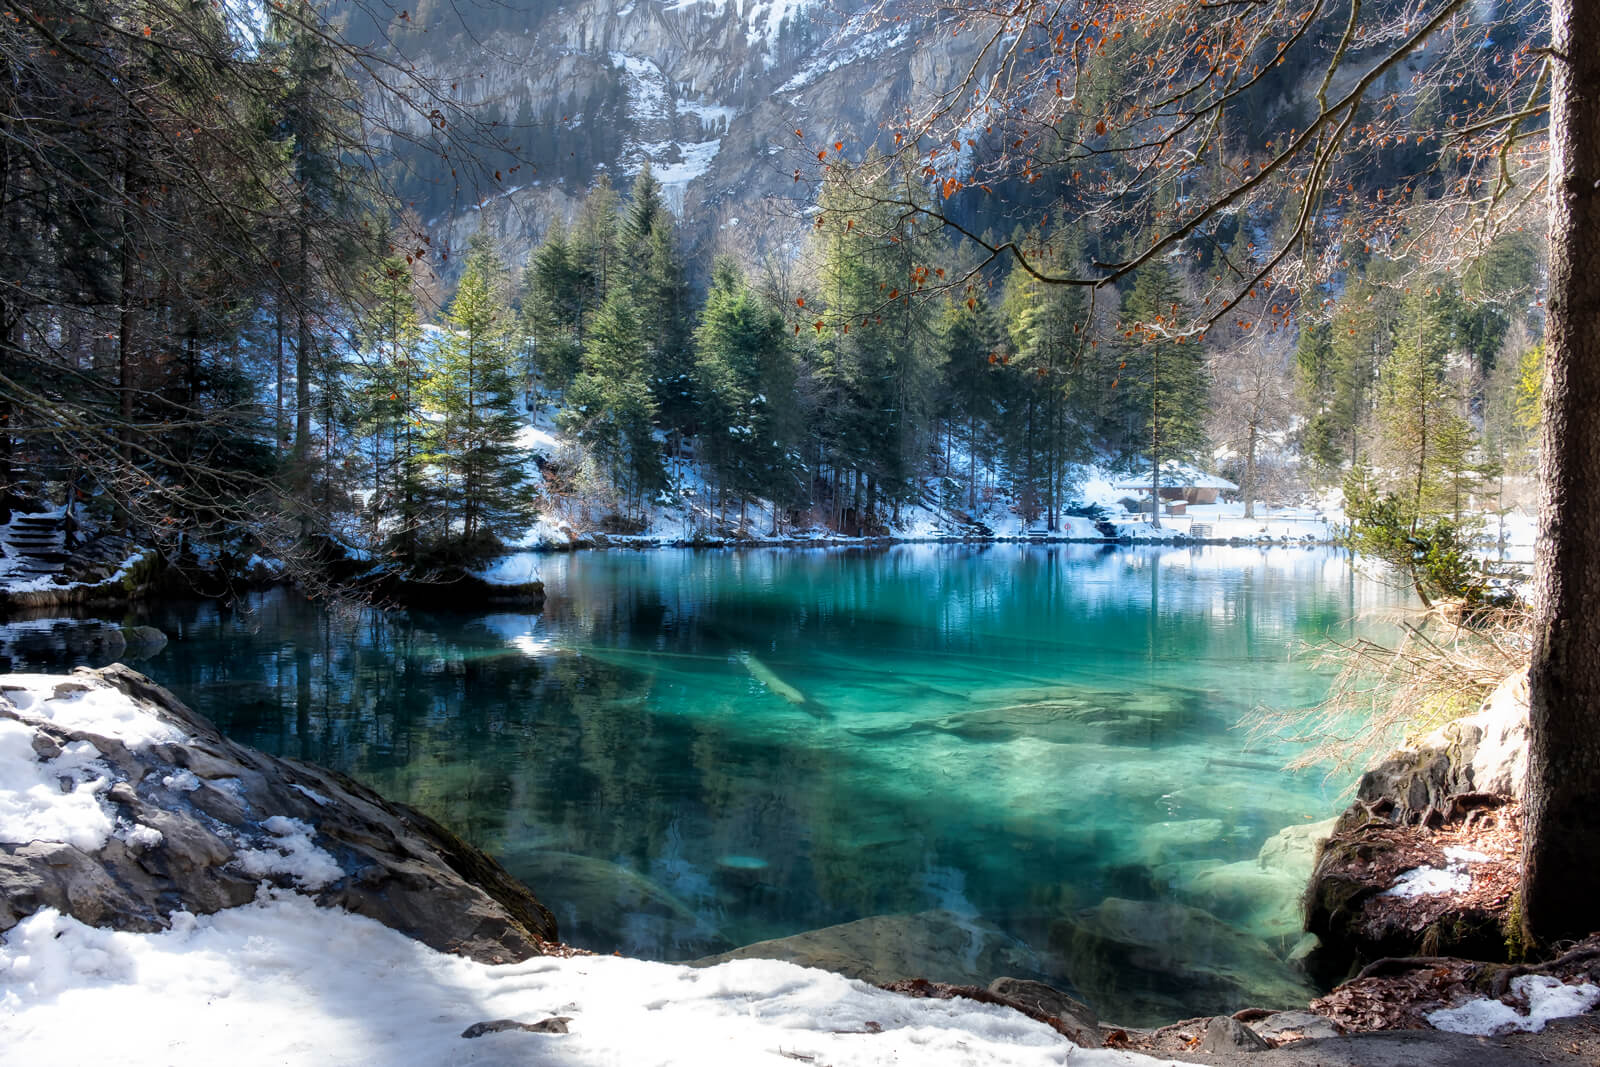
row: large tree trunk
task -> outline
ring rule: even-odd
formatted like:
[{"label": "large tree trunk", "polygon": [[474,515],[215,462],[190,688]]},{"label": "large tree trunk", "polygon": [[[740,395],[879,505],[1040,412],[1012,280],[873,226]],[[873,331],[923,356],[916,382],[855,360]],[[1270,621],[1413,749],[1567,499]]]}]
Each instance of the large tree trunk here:
[{"label": "large tree trunk", "polygon": [[1553,0],[1552,142],[1549,204],[1551,254],[1544,421],[1541,452],[1543,494],[1538,555],[1536,635],[1531,670],[1530,764],[1527,789],[1522,910],[1528,933],[1541,941],[1584,935],[1595,927],[1595,872],[1600,869],[1600,514],[1593,506],[1600,489],[1600,329],[1600,48],[1600,5]]}]

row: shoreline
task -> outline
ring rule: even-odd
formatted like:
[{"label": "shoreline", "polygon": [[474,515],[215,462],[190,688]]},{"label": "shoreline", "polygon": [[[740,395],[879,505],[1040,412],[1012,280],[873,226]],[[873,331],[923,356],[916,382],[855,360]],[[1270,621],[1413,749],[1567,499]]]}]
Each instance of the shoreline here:
[{"label": "shoreline", "polygon": [[512,548],[496,559],[519,554],[559,554],[598,549],[661,549],[832,548],[889,547],[904,544],[988,545],[993,544],[1076,544],[1115,547],[1208,546],[1275,548],[1344,548],[1337,539],[1192,537],[1178,532],[1169,537],[1086,537],[1048,534],[1026,535],[965,535],[848,537],[838,536],[815,537],[654,539],[643,535],[585,535],[565,544],[550,542]]},{"label": "shoreline", "polygon": [[[1176,532],[1166,537],[1087,537],[1052,534],[1014,535],[965,535],[849,537],[839,536],[756,538],[657,538],[641,535],[588,534],[565,543],[549,542],[509,548],[479,566],[441,580],[411,579],[356,573],[331,583],[343,592],[358,598],[382,591],[380,598],[397,607],[426,606],[446,589],[456,594],[468,584],[476,587],[475,606],[492,607],[511,601],[523,603],[542,599],[542,593],[528,589],[530,581],[499,582],[487,575],[502,561],[521,555],[556,556],[588,551],[721,550],[880,550],[902,545],[1081,545],[1108,548],[1185,547],[1223,547],[1269,549],[1344,548],[1337,540],[1305,538],[1198,538]],[[0,584],[0,617],[59,608],[75,610],[115,610],[161,597],[214,599],[218,596],[199,589],[179,590],[167,574],[160,580],[131,581],[121,572],[95,584],[76,582],[50,587],[9,588]],[[281,574],[266,582],[252,578],[239,587],[254,592],[295,584],[291,578]]]}]

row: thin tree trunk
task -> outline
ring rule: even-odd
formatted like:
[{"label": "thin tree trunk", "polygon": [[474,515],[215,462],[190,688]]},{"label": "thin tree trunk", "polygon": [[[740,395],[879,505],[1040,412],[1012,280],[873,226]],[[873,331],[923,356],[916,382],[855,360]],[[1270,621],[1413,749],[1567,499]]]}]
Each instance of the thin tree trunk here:
[{"label": "thin tree trunk", "polygon": [[285,380],[284,329],[281,298],[275,301],[274,316],[274,326],[276,350],[275,362],[276,378],[275,411],[275,437],[276,451],[281,455],[288,442],[288,437],[285,419]]},{"label": "thin tree trunk", "polygon": [[1536,594],[1535,644],[1531,665],[1530,754],[1526,794],[1522,915],[1528,932],[1542,942],[1585,935],[1594,925],[1594,899],[1600,832],[1600,603],[1600,514],[1591,505],[1600,491],[1600,331],[1600,48],[1600,5],[1554,0],[1552,46],[1549,309],[1541,459],[1542,491]]},{"label": "thin tree trunk", "polygon": [[1152,402],[1151,447],[1152,470],[1151,475],[1152,514],[1152,528],[1160,529],[1160,458],[1159,347],[1152,359]]},{"label": "thin tree trunk", "polygon": [[1247,428],[1247,443],[1245,477],[1245,484],[1243,490],[1245,508],[1244,518],[1254,518],[1256,471],[1256,459],[1258,428],[1253,420]]},{"label": "thin tree trunk", "polygon": [[296,313],[297,329],[295,371],[296,417],[292,457],[293,466],[292,479],[301,498],[299,509],[299,535],[303,538],[310,534],[312,522],[306,507],[311,480],[309,468],[310,460],[311,406],[310,392],[311,358],[313,340],[308,308],[309,240],[306,222],[302,219],[299,229],[297,299]]},{"label": "thin tree trunk", "polygon": [[977,473],[976,438],[976,417],[969,414],[968,423],[969,469],[969,512],[976,513]]},{"label": "thin tree trunk", "polygon": [[[120,428],[118,432],[121,476],[126,481],[130,495],[132,482],[133,444],[132,434],[134,383],[134,358],[132,352],[134,328],[134,291],[136,267],[131,235],[124,218],[119,275],[118,382]],[[115,513],[115,524],[119,532],[129,532],[130,514],[125,502],[118,500]],[[124,196],[132,195],[127,191],[127,172],[124,176]]]}]

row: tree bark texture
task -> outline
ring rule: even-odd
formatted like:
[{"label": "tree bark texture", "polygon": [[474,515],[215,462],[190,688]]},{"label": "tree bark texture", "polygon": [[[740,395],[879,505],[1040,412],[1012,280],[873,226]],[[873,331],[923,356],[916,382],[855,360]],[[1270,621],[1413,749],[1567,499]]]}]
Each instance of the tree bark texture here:
[{"label": "tree bark texture", "polygon": [[1542,484],[1535,643],[1531,668],[1530,766],[1527,791],[1522,910],[1527,932],[1540,942],[1585,934],[1597,925],[1595,887],[1600,868],[1600,510],[1595,506],[1600,487],[1600,199],[1600,4],[1574,0],[1553,0],[1552,9],[1554,64],[1551,103],[1552,144],[1549,197],[1551,254],[1544,421],[1541,446]]}]

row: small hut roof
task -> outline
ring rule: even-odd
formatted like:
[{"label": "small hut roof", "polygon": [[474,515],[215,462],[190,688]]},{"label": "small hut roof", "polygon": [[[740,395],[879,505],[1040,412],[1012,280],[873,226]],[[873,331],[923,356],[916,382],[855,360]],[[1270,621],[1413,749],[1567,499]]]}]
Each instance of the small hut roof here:
[{"label": "small hut roof", "polygon": [[[1191,464],[1175,463],[1170,465],[1163,463],[1161,470],[1161,487],[1166,488],[1209,488],[1227,491],[1236,491],[1239,486],[1226,479],[1204,472]],[[1119,491],[1149,491],[1152,487],[1151,470],[1147,468],[1114,483],[1112,489]]]}]

